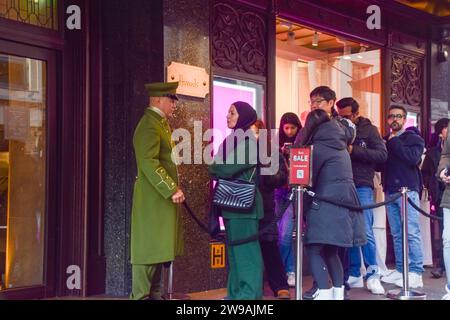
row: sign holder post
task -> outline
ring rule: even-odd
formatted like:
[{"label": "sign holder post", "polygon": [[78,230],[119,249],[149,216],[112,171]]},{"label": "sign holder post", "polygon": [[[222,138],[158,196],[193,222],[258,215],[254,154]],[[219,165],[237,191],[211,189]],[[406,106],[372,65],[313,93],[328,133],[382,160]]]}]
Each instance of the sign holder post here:
[{"label": "sign holder post", "polygon": [[296,194],[296,204],[295,208],[296,218],[296,289],[295,300],[302,300],[303,272],[303,208],[303,195],[305,186],[311,186],[312,166],[312,154],[313,146],[307,146],[309,147],[297,148],[290,148],[290,166],[289,183],[293,188]]}]

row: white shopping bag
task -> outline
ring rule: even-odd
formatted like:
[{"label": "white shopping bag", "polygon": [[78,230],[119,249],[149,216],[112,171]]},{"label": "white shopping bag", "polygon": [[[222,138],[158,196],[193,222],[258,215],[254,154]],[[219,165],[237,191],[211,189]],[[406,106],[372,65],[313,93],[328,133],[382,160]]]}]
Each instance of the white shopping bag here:
[{"label": "white shopping bag", "polygon": [[[423,265],[427,265],[431,266],[433,265],[432,254],[432,245],[430,219],[419,213],[419,220],[422,242]],[[424,211],[429,214],[430,212],[430,202],[428,198],[428,190],[424,188],[420,202],[420,208]]]}]

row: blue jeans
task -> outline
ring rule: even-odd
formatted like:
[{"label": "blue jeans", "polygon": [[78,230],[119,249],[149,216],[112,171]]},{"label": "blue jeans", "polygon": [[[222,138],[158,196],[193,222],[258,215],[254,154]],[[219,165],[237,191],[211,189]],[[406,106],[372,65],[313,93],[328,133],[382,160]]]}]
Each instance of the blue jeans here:
[{"label": "blue jeans", "polygon": [[[414,272],[420,274],[424,272],[423,265],[422,243],[419,222],[419,212],[416,210],[408,203],[407,207],[408,215],[408,230],[409,266],[409,272]],[[394,252],[396,264],[396,270],[401,273],[403,272],[402,236],[401,205],[402,198],[398,198],[395,202],[386,205],[388,220],[394,244]],[[414,191],[409,191],[408,196],[419,208],[420,204],[418,192]],[[386,198],[390,197],[395,193],[387,193]]]},{"label": "blue jeans", "polygon": [[[362,251],[364,263],[367,269],[366,279],[375,278],[380,279],[380,274],[376,259],[376,247],[373,230],[373,209],[363,210],[365,221],[365,225],[367,240],[367,244],[361,247],[353,247],[349,249],[349,272],[350,276],[358,277],[362,274],[360,272],[361,262],[361,251]],[[358,187],[357,191],[360,202],[362,206],[373,204],[373,189],[369,187]]]},{"label": "blue jeans", "polygon": [[447,280],[447,284],[450,288],[450,209],[444,208],[443,210],[444,224],[444,228],[442,236],[443,240],[443,249],[444,261],[446,272]]},{"label": "blue jeans", "polygon": [[[293,212],[293,205],[291,204],[285,211],[283,216],[278,223],[279,235],[279,245],[281,258],[286,272],[295,272],[296,268],[295,264],[294,259],[295,254],[293,250],[293,241],[292,236],[294,227]],[[275,211],[277,215],[280,208],[284,204],[287,199],[289,193],[287,189],[281,188],[275,190]]]}]

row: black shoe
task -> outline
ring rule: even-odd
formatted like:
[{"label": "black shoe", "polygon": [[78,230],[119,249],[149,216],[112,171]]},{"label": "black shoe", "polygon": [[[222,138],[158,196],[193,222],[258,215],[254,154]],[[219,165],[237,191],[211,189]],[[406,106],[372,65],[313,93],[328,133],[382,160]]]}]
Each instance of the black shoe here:
[{"label": "black shoe", "polygon": [[442,277],[444,272],[445,271],[441,268],[437,268],[433,270],[432,269],[431,273],[433,277],[434,278],[438,279]]},{"label": "black shoe", "polygon": [[318,286],[314,283],[312,288],[303,293],[303,299],[306,300],[313,300],[316,294],[317,289],[318,291]]},{"label": "black shoe", "polygon": [[344,300],[351,300],[349,296],[349,291],[351,290],[347,290],[345,287],[344,294]]}]

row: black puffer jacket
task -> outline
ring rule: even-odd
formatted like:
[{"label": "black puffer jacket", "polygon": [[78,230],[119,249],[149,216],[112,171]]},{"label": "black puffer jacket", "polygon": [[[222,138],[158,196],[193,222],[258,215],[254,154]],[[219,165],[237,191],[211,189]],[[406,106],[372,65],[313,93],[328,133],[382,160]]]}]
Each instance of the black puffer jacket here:
[{"label": "black puffer jacket", "polygon": [[[277,152],[279,160],[279,169],[277,173],[273,175],[261,175],[259,179],[259,189],[263,198],[264,216],[260,221],[259,228],[261,230],[274,221],[276,213],[275,211],[274,192],[275,189],[285,185],[288,183],[288,169],[281,153]],[[278,231],[277,224],[273,224],[264,234],[260,236],[260,241],[276,241],[278,238]]]},{"label": "black puffer jacket", "polygon": [[376,127],[372,125],[369,119],[361,117],[359,117],[356,127],[356,138],[352,145],[352,151],[351,156],[354,182],[356,187],[369,187],[374,188],[373,181],[376,166],[385,162],[388,156],[386,147],[384,142]]},{"label": "black puffer jacket", "polygon": [[[350,156],[347,150],[347,139],[344,129],[335,121],[329,121],[319,126],[312,138],[313,150],[313,191],[320,196],[332,199],[336,201],[356,205],[360,205],[353,179]],[[356,212],[321,201],[314,199],[306,212],[307,229],[305,243],[329,244],[344,247],[360,246],[366,244],[366,237],[364,219],[362,212]]]}]

